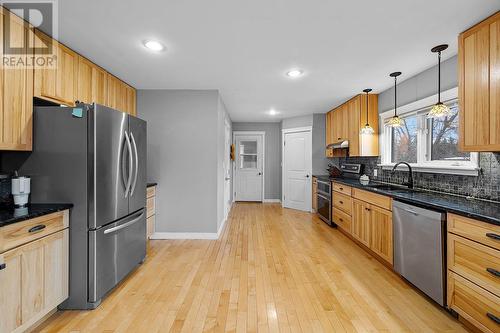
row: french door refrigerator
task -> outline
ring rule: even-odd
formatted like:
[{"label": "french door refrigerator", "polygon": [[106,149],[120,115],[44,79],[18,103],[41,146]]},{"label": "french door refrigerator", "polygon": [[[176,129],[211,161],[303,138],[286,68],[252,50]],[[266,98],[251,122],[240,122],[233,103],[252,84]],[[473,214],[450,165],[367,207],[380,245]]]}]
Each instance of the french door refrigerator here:
[{"label": "french door refrigerator", "polygon": [[34,111],[34,130],[33,151],[23,164],[21,172],[32,177],[31,202],[69,202],[74,204],[70,216],[70,274],[69,299],[61,305],[62,309],[92,309],[99,305],[103,297],[140,263],[144,260],[146,253],[146,121],[98,104],[78,104],[75,108],[65,107],[36,107]]}]

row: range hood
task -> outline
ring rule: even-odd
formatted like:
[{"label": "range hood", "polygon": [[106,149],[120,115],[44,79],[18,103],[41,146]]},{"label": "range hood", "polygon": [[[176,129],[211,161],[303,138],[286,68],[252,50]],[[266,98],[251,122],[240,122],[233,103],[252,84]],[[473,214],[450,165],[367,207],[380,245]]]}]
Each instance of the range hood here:
[{"label": "range hood", "polygon": [[327,145],[326,148],[329,149],[349,148],[349,144],[348,140],[343,140]]}]

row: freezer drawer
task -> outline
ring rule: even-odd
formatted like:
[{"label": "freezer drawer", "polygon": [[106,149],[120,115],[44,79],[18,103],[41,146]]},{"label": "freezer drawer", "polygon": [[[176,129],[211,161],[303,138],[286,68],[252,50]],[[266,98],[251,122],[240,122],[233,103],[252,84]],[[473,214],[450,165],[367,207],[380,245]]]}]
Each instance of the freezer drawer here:
[{"label": "freezer drawer", "polygon": [[146,216],[145,209],[142,209],[118,221],[107,225],[97,230],[89,231],[89,303],[99,303],[102,297],[116,285],[144,259],[146,254]]}]

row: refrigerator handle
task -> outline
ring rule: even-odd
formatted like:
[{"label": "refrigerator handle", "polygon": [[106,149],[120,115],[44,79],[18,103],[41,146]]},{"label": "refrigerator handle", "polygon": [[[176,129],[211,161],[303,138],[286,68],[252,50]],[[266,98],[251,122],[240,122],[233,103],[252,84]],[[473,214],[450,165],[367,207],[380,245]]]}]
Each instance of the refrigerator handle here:
[{"label": "refrigerator handle", "polygon": [[127,198],[129,193],[130,185],[131,187],[132,177],[132,167],[133,161],[131,143],[127,131],[124,131],[126,141],[127,145],[127,149],[129,153],[128,160],[129,158],[129,163],[128,178],[125,191],[125,198]]},{"label": "refrigerator handle", "polygon": [[135,171],[134,180],[132,184],[131,191],[130,195],[132,196],[134,193],[137,181],[138,173],[138,154],[136,142],[132,132],[130,132],[130,138],[133,145],[134,152],[135,156]]}]

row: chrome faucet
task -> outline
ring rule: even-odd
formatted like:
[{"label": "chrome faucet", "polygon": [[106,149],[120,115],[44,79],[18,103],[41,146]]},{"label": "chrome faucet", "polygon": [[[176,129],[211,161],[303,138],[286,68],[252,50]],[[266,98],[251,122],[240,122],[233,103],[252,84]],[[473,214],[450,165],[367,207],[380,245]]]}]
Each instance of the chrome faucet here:
[{"label": "chrome faucet", "polygon": [[398,162],[393,168],[391,174],[392,174],[396,171],[397,167],[401,164],[403,164],[407,166],[409,170],[408,182],[404,183],[403,184],[403,185],[408,186],[409,189],[413,189],[414,185],[412,168],[409,163],[405,162]]}]

